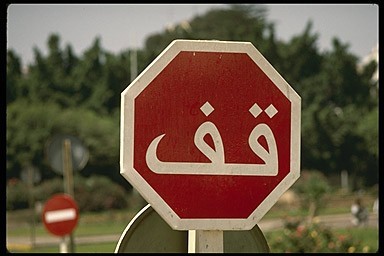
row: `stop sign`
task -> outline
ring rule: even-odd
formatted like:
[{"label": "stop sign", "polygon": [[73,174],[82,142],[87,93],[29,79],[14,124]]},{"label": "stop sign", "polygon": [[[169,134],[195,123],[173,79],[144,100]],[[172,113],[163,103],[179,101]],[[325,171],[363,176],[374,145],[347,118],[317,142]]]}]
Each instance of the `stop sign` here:
[{"label": "stop sign", "polygon": [[48,231],[57,236],[62,236],[70,234],[76,226],[78,221],[78,208],[76,202],[69,195],[65,194],[58,194],[53,196],[45,203],[42,214],[42,217],[44,225]]},{"label": "stop sign", "polygon": [[168,223],[175,230],[250,230],[276,202],[279,197],[300,177],[300,140],[301,98],[258,51],[250,42],[235,42],[188,40],[175,40],[121,93],[121,130],[120,157],[121,173]]}]

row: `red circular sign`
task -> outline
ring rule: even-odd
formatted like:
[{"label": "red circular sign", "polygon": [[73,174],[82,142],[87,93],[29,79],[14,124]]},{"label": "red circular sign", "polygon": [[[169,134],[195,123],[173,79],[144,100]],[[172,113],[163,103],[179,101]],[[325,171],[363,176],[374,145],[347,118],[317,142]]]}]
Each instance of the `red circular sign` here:
[{"label": "red circular sign", "polygon": [[76,202],[69,195],[65,194],[58,194],[51,197],[46,203],[43,208],[42,217],[44,225],[48,231],[57,236],[63,236],[71,233],[76,226],[78,221],[78,208]]},{"label": "red circular sign", "polygon": [[300,98],[250,43],[176,40],[158,59],[123,92],[122,149],[122,173],[174,229],[251,229],[272,206],[281,194],[287,190],[299,176],[300,110]]}]

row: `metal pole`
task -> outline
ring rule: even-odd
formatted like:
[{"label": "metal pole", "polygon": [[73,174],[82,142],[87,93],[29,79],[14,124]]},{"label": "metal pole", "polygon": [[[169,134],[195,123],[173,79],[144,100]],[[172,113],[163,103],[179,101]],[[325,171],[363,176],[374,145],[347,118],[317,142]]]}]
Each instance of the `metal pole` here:
[{"label": "metal pole", "polygon": [[67,193],[73,198],[74,198],[74,194],[73,175],[72,163],[71,150],[71,143],[69,139],[65,139],[64,142],[64,167],[65,187],[65,193]]},{"label": "metal pole", "polygon": [[[68,194],[74,199],[74,195],[73,174],[72,164],[71,149],[71,143],[69,139],[65,139],[63,143],[63,155],[64,153],[63,162],[63,166],[64,186],[64,192]],[[73,233],[72,233],[68,236],[70,236],[69,243],[70,241],[70,252],[75,252],[74,240]]]},{"label": "metal pole", "polygon": [[59,249],[60,247],[60,253],[68,253],[68,252],[67,242],[64,236],[61,238],[60,245]]},{"label": "metal pole", "polygon": [[34,178],[34,171],[33,167],[28,165],[27,168],[28,175],[28,179],[29,199],[29,205],[31,212],[31,216],[32,220],[31,225],[31,241],[32,247],[35,247],[35,228],[36,224],[35,215],[34,194],[33,196]]},{"label": "metal pole", "polygon": [[342,170],[344,171],[341,171],[341,186],[343,190],[344,188],[347,192],[349,190],[348,177],[348,172],[346,170]]},{"label": "metal pole", "polygon": [[188,253],[224,253],[224,245],[223,230],[189,230],[188,247]]}]

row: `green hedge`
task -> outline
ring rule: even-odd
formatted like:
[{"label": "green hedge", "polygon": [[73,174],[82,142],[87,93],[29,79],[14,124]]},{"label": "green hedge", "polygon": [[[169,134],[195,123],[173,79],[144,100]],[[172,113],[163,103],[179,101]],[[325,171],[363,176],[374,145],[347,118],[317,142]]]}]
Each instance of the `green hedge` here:
[{"label": "green hedge", "polygon": [[23,209],[28,208],[29,202],[28,203],[29,197],[29,193],[27,185],[19,180],[15,179],[11,179],[8,183],[7,185],[6,194],[6,209],[8,210],[12,210]]},{"label": "green hedge", "polygon": [[[87,178],[75,174],[74,181],[74,198],[77,203],[80,210],[94,212],[112,209],[123,209],[128,207],[128,199],[130,196],[121,185],[115,183],[106,177],[99,175],[94,175]],[[64,192],[63,178],[55,178],[44,181],[38,185],[35,185],[32,192],[28,190],[28,185],[19,180],[13,180],[7,184],[7,188],[6,195],[7,195],[6,206],[7,210],[27,209],[30,203],[28,202],[30,193],[33,193],[34,202],[40,201],[44,204],[49,198],[56,194]]]}]

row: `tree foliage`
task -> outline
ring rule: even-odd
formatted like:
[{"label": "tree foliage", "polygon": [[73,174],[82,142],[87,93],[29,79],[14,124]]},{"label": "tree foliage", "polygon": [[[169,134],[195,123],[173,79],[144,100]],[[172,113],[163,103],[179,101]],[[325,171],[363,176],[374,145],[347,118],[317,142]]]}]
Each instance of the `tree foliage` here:
[{"label": "tree foliage", "polygon": [[301,96],[302,100],[302,168],[319,170],[326,175],[333,175],[345,170],[351,173],[357,187],[377,183],[378,169],[378,84],[371,79],[377,67],[377,63],[371,62],[361,70],[357,69],[358,59],[348,51],[348,45],[335,38],[330,51],[320,52],[317,45],[318,35],[313,32],[314,25],[310,20],[303,31],[287,42],[276,40],[275,25],[267,20],[268,10],[258,5],[230,5],[229,8],[214,9],[148,37],[143,49],[129,49],[118,54],[109,53],[103,49],[100,38],[95,38],[90,47],[80,56],[75,55],[70,45],[61,47],[59,34],[52,34],[47,41],[48,54],[44,56],[38,48],[34,49],[35,59],[25,72],[20,58],[12,49],[7,52],[6,102],[7,106],[6,145],[7,177],[17,177],[24,165],[33,164],[43,171],[43,178],[54,176],[45,160],[44,149],[46,141],[56,133],[67,133],[79,137],[90,150],[90,159],[84,171],[85,175],[100,173],[124,183],[119,174],[119,130],[120,94],[134,77],[130,75],[131,61],[130,56],[133,50],[137,51],[137,68],[139,72],[146,68],[173,39],[194,39],[240,41],[247,41],[252,43]]},{"label": "tree foliage", "polygon": [[301,200],[301,207],[304,211],[308,210],[308,216],[309,220],[313,220],[312,219],[319,214],[318,213],[321,208],[325,207],[326,203],[325,197],[331,192],[331,188],[324,174],[318,171],[310,170],[312,171],[303,171],[300,178],[294,186],[295,191],[300,195]]}]

